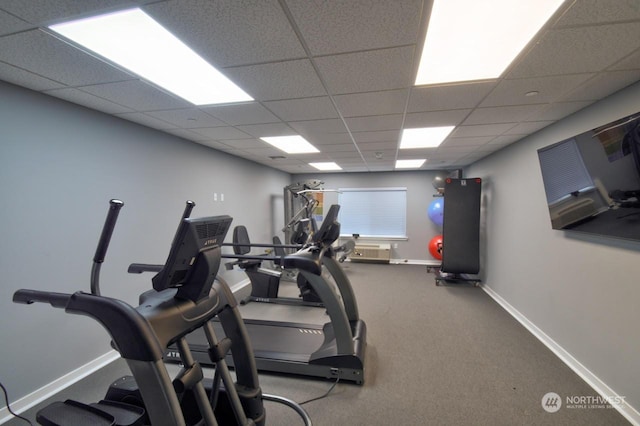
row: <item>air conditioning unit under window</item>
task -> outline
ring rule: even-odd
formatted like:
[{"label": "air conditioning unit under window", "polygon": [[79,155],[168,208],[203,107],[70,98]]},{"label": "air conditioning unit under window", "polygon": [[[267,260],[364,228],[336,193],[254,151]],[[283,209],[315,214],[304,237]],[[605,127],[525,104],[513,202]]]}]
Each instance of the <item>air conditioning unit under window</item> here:
[{"label": "air conditioning unit under window", "polygon": [[389,263],[390,259],[391,248],[390,244],[356,244],[356,245],[353,251],[349,256],[350,260],[354,262],[385,263]]},{"label": "air conditioning unit under window", "polygon": [[555,229],[560,229],[593,215],[597,212],[594,201],[589,198],[583,198],[575,200],[556,209],[552,210],[551,214],[552,226]]}]

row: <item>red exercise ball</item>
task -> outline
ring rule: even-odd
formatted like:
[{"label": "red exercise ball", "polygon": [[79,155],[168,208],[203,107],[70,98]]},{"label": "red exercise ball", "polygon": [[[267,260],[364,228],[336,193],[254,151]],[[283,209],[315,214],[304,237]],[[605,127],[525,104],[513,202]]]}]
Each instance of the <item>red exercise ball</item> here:
[{"label": "red exercise ball", "polygon": [[438,260],[442,260],[443,244],[442,245],[443,239],[442,235],[437,235],[431,239],[428,245],[428,248],[430,253],[434,258]]}]

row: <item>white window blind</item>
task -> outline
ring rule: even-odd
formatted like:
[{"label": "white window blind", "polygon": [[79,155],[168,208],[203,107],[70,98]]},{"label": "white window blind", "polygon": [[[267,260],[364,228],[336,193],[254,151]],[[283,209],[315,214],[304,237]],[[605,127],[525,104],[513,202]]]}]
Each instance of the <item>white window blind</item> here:
[{"label": "white window blind", "polygon": [[340,188],[338,198],[340,206],[339,220],[341,224],[341,235],[359,234],[364,237],[401,238],[406,238],[406,188]]},{"label": "white window blind", "polygon": [[575,192],[583,191],[594,186],[593,182],[590,175],[587,170],[582,157],[577,146],[575,139],[570,139],[555,145],[538,150],[538,153],[548,205],[554,203],[566,197]]}]

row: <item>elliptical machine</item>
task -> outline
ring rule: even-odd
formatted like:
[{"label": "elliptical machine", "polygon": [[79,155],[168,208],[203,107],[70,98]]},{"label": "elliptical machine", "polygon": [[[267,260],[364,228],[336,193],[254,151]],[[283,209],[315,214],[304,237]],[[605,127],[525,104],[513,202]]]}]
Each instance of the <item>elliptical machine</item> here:
[{"label": "elliptical machine", "polygon": [[[28,304],[43,302],[57,308],[64,308],[67,313],[89,316],[102,324],[109,333],[114,347],[126,361],[132,373],[139,404],[134,405],[109,397],[97,403],[85,404],[74,401],[56,402],[38,411],[37,420],[42,425],[114,425],[129,426],[146,424],[171,426],[196,424],[215,425],[219,423],[243,425],[265,425],[265,415],[255,362],[247,334],[234,297],[227,285],[216,278],[220,263],[221,244],[233,220],[228,215],[194,219],[188,217],[195,203],[189,202],[175,236],[167,262],[153,279],[154,291],[145,293],[141,298],[143,303],[135,308],[122,301],[100,295],[99,274],[119,212],[124,204],[118,200],[112,200],[96,252],[92,272],[91,293],[79,292],[68,294],[21,289],[14,293],[13,302]],[[205,389],[203,371],[199,363],[194,360],[185,337],[196,329],[202,329],[208,338],[210,359],[217,369],[210,390]],[[170,345],[176,345],[184,368],[171,381],[162,356]],[[226,337],[219,342],[209,321],[217,316],[223,326]],[[234,361],[237,381],[234,383],[224,360],[229,350]],[[217,404],[220,397],[219,379],[224,383],[225,403]],[[308,425],[310,421],[301,408],[297,410]]]}]

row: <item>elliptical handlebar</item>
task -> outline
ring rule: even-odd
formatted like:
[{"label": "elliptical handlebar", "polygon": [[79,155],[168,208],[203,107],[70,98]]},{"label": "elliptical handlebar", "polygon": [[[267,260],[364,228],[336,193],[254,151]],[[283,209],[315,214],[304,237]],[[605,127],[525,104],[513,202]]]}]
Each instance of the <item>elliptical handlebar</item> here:
[{"label": "elliptical handlebar", "polygon": [[103,263],[118,216],[120,209],[124,206],[124,202],[116,199],[109,200],[110,206],[103,228],[93,260],[96,263]]},{"label": "elliptical handlebar", "polygon": [[13,296],[13,303],[32,304],[37,302],[42,303],[49,303],[52,307],[59,308],[66,308],[70,298],[73,295],[62,293],[41,291],[26,289],[20,289],[15,292]]},{"label": "elliptical handlebar", "polygon": [[134,274],[140,274],[144,272],[160,272],[164,267],[164,265],[148,264],[133,263],[129,265],[127,272]]},{"label": "elliptical handlebar", "polygon": [[93,260],[93,264],[91,272],[91,280],[90,284],[91,294],[100,295],[100,291],[99,278],[101,265],[104,261],[106,254],[113,232],[120,211],[124,204],[121,200],[113,199],[109,201],[110,205],[100,238],[97,247]]},{"label": "elliptical handlebar", "polygon": [[183,212],[182,218],[189,218],[193,209],[194,208],[196,204],[195,202],[191,200],[187,200],[186,203],[185,209]]}]

